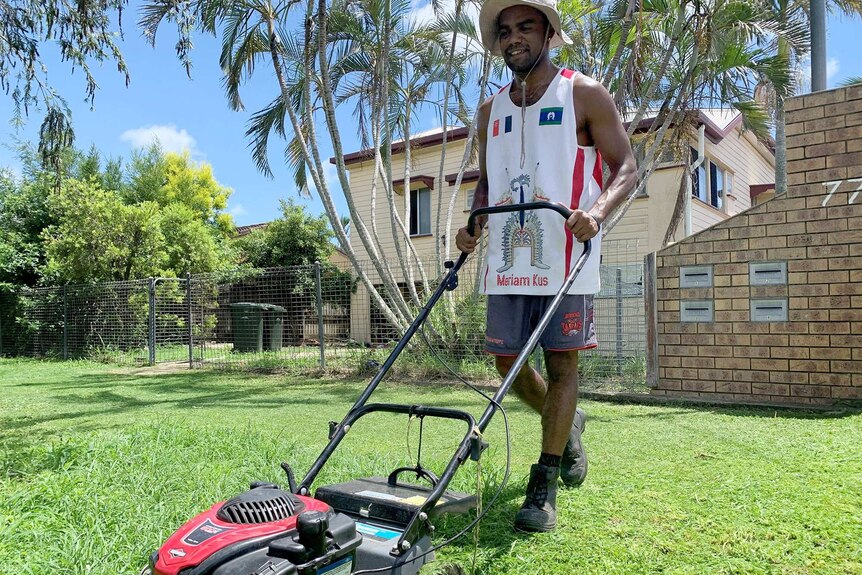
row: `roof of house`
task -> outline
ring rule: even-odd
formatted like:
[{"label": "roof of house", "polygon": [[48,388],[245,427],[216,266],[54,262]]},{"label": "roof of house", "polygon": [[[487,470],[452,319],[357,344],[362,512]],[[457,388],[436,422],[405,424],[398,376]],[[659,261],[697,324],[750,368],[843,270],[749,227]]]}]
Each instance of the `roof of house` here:
[{"label": "roof of house", "polygon": [[753,199],[761,194],[771,191],[775,192],[775,183],[768,183],[766,184],[750,184],[749,189],[750,197]]},{"label": "roof of house", "polygon": [[269,222],[264,222],[248,225],[236,226],[236,233],[238,237],[247,235],[257,230],[264,229],[269,225]]},{"label": "roof of house", "polygon": [[[713,143],[718,143],[734,129],[742,124],[743,118],[740,112],[734,109],[717,108],[719,109],[699,109],[697,121],[705,127],[705,136]],[[636,127],[635,132],[644,131],[649,129],[656,116],[656,110],[646,112]],[[627,129],[636,114],[630,113],[621,117]]]}]

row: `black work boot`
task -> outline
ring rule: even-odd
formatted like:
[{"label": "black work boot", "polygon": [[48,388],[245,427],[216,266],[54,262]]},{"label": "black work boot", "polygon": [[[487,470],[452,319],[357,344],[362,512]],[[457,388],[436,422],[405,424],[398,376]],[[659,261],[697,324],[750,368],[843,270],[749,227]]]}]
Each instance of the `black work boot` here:
[{"label": "black work boot", "polygon": [[531,532],[542,532],[554,530],[556,523],[556,507],[557,481],[559,477],[559,468],[534,463],[531,467],[531,472],[526,494],[526,499],[516,515],[514,526],[516,530]]},{"label": "black work boot", "polygon": [[563,452],[560,468],[560,477],[564,484],[569,487],[576,487],[582,484],[587,474],[588,467],[586,454],[583,445],[581,437],[585,430],[586,416],[585,412],[581,409],[577,407],[572,429],[570,433],[568,441]]}]

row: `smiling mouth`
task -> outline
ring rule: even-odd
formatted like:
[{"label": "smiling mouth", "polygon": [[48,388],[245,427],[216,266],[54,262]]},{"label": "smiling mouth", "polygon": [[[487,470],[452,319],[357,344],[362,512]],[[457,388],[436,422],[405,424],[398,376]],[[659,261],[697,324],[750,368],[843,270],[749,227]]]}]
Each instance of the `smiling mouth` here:
[{"label": "smiling mouth", "polygon": [[510,56],[515,56],[519,55],[524,54],[528,51],[525,49],[513,49],[508,51],[507,50],[507,55]]}]

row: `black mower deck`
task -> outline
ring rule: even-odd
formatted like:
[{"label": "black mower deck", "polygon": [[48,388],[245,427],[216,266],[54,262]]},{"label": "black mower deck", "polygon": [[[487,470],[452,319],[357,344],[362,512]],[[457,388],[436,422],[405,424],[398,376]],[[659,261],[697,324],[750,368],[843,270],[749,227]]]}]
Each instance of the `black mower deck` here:
[{"label": "black mower deck", "polygon": [[[419,508],[426,500],[431,491],[428,487],[400,483],[392,486],[386,478],[374,476],[332,485],[319,487],[316,491],[315,498],[326,503],[337,510],[360,519],[378,520],[398,526],[406,526]],[[476,496],[447,490],[433,508],[430,514],[431,518],[446,513],[464,513],[476,508]]]}]

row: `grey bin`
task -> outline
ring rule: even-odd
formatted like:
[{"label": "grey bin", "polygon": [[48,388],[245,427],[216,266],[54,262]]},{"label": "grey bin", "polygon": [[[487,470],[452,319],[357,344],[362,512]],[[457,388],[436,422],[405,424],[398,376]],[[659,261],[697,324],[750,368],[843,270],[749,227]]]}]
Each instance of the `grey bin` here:
[{"label": "grey bin", "polygon": [[271,304],[242,302],[230,304],[234,352],[246,352],[279,351],[282,347],[285,308]]}]

